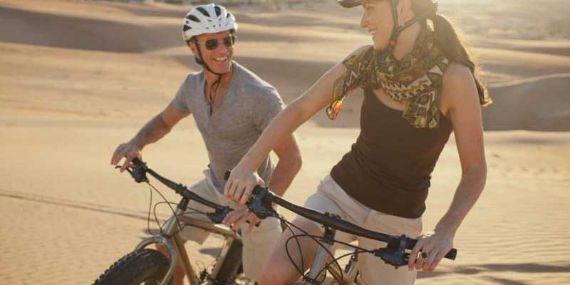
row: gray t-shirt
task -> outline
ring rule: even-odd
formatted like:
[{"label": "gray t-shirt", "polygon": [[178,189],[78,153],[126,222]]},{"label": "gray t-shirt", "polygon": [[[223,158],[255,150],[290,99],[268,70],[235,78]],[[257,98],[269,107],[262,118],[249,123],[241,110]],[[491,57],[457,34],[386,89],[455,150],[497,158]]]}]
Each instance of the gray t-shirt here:
[{"label": "gray t-shirt", "polygon": [[[210,116],[210,108],[204,94],[205,77],[203,72],[193,73],[186,77],[171,103],[174,108],[180,112],[193,114],[198,128],[205,142],[210,161],[209,168],[214,185],[222,193],[225,182],[224,177],[225,171],[233,168],[256,141],[264,129],[283,108],[283,102],[275,88],[238,63],[232,62],[233,75],[219,107]],[[266,158],[258,170],[258,174],[264,181],[269,182],[273,169],[270,159]]]}]

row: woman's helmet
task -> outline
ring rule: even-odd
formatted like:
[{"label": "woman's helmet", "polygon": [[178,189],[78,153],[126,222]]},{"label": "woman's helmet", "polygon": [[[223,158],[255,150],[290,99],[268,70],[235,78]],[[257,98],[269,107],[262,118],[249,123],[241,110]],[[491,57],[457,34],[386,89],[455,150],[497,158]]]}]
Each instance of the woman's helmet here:
[{"label": "woman's helmet", "polygon": [[184,19],[183,32],[183,37],[186,42],[195,36],[206,33],[215,33],[230,30],[237,30],[237,24],[234,16],[229,12],[223,6],[215,4],[209,4],[205,5],[200,5],[193,7],[191,11],[187,13]]},{"label": "woman's helmet", "polygon": [[[437,4],[433,3],[433,9],[427,11],[423,14],[417,15],[402,25],[398,26],[398,15],[397,6],[400,0],[390,0],[391,7],[392,11],[392,17],[394,25],[392,33],[390,39],[390,47],[394,47],[396,43],[399,34],[405,29],[410,26],[414,23],[418,21],[429,17],[436,12],[437,8]],[[362,5],[363,0],[336,0],[341,6],[346,8],[350,8]]]}]

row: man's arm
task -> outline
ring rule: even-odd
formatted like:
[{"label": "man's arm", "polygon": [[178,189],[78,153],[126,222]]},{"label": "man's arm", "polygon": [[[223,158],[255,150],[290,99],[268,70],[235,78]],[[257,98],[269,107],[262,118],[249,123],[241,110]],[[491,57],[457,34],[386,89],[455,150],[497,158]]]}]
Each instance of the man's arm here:
[{"label": "man's arm", "polygon": [[282,197],[301,167],[302,163],[301,154],[294,135],[292,135],[281,143],[281,144],[274,148],[274,151],[278,157],[279,160],[273,173],[269,186],[273,192]]},{"label": "man's arm", "polygon": [[163,137],[183,118],[189,115],[189,113],[183,113],[177,110],[170,103],[162,112],[157,115],[141,128],[135,137],[132,138],[129,142],[119,145],[113,154],[111,161],[111,165],[118,165],[123,158],[125,159],[121,168],[121,172],[125,170],[133,159],[139,157],[142,150],[146,145],[156,142]]}]

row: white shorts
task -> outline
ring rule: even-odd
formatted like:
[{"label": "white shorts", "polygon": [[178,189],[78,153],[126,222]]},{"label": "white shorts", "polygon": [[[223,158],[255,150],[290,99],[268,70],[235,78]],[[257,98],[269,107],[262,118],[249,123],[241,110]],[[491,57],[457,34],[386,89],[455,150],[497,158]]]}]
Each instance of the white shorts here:
[{"label": "white shorts", "polygon": [[[398,236],[404,234],[409,237],[415,238],[421,234],[422,228],[422,222],[421,218],[410,219],[386,214],[370,209],[348,195],[330,176],[326,176],[321,182],[318,187],[318,191],[309,197],[305,203],[305,207],[314,209],[320,212],[327,212],[338,215],[345,220],[370,230]],[[361,254],[359,258],[359,269],[361,273],[362,283],[367,285],[400,284],[413,284],[417,275],[416,271],[409,271],[407,266],[403,266],[398,269],[386,264],[379,258],[371,254]],[[351,235],[337,230],[335,239],[346,242],[358,241],[358,245],[363,248],[369,249],[373,249],[385,246],[385,243]],[[299,218],[307,220],[306,218],[300,217]]]},{"label": "white shorts", "polygon": [[[275,218],[267,218],[262,221],[259,226],[254,228],[251,233],[242,235],[243,251],[242,256],[244,273],[249,279],[257,280],[263,265],[269,257],[275,243],[279,238],[281,234],[281,226],[279,220]],[[237,204],[229,200],[216,190],[212,182],[210,175],[209,170],[204,171],[205,178],[190,187],[191,191],[208,200],[224,206],[229,206],[233,208],[237,208]],[[184,241],[191,240],[201,244],[205,241],[210,232],[197,228],[188,226],[184,226],[179,235]],[[209,219],[203,214],[192,210],[196,210],[202,212],[212,212],[212,208],[206,206],[196,201],[189,201],[188,210],[184,215],[188,217],[209,221]],[[241,225],[241,229],[244,234],[249,225],[245,223]]]}]

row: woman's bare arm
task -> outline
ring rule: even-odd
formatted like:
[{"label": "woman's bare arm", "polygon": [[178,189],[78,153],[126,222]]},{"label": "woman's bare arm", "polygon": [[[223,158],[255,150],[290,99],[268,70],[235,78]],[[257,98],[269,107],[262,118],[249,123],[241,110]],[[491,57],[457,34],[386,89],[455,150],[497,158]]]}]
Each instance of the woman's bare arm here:
[{"label": "woman's bare arm", "polygon": [[[442,101],[442,110],[451,120],[462,170],[461,180],[457,188],[452,202],[448,210],[435,227],[434,232],[423,236],[410,255],[409,267],[429,271],[433,271],[443,257],[453,246],[453,239],[458,228],[479,197],[485,185],[487,172],[484,148],[481,108],[472,74],[467,67],[457,64],[451,64],[448,68],[444,77]],[[429,255],[425,260],[416,260],[417,253],[421,250]]]},{"label": "woman's bare arm", "polygon": [[233,170],[224,190],[224,194],[229,198],[239,202],[243,204],[249,197],[254,186],[258,185],[263,181],[256,175],[255,171],[272,149],[291,136],[296,129],[310,118],[317,112],[325,107],[331,100],[331,96],[334,83],[346,70],[342,64],[337,64],[327,72],[311,87],[301,96],[294,101],[275,117],[256,142],[252,147],[242,158],[240,162]]}]

